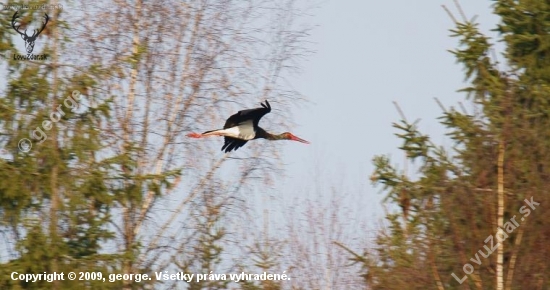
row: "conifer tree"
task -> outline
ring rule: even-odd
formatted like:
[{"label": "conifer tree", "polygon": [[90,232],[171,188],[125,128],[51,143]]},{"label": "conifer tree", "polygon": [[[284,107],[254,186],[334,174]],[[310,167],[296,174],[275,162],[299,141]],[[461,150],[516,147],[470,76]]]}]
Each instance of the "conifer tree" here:
[{"label": "conifer tree", "polygon": [[[25,54],[17,49],[23,45],[20,37],[9,37],[16,32],[11,28],[1,27],[2,40],[1,49],[3,54],[9,56],[8,61],[3,64],[8,67],[7,84],[2,89],[0,100],[0,140],[3,153],[0,159],[0,227],[8,238],[3,245],[0,267],[0,289],[41,289],[45,288],[60,289],[76,288],[82,282],[69,280],[48,282],[42,281],[31,283],[10,279],[11,272],[26,273],[65,273],[83,271],[95,273],[97,280],[90,281],[89,285],[95,289],[116,289],[116,284],[105,284],[101,279],[107,276],[111,265],[117,263],[118,255],[105,255],[100,252],[101,244],[109,242],[113,236],[107,225],[111,217],[110,209],[113,199],[105,184],[105,168],[109,166],[109,162],[98,162],[95,157],[102,148],[97,127],[99,121],[109,121],[109,105],[99,102],[92,106],[90,101],[94,99],[93,87],[103,75],[94,71],[92,64],[75,69],[65,65],[70,43],[62,36],[70,26],[62,26],[56,19],[62,16],[63,10],[46,11],[29,9],[17,12],[19,17],[17,25],[44,22],[44,13],[49,13],[50,20],[36,42],[41,44],[41,51],[37,44],[32,53],[49,55],[45,60],[26,60],[14,59],[13,55]],[[2,10],[2,19],[14,19],[15,10]]]},{"label": "conifer tree", "polygon": [[[471,106],[470,110],[450,108],[444,110],[441,121],[453,143],[450,149],[431,142],[431,137],[421,133],[415,124],[404,120],[394,125],[404,145],[400,148],[418,169],[416,177],[404,176],[386,155],[373,158],[376,167],[372,180],[381,185],[390,203],[400,206],[400,210],[387,215],[388,230],[379,234],[375,251],[369,251],[362,255],[354,253],[354,261],[363,264],[365,283],[373,289],[543,289],[550,287],[550,281],[546,278],[550,272],[547,261],[550,257],[550,248],[540,242],[550,239],[550,230],[545,225],[550,216],[543,208],[549,203],[550,129],[550,65],[550,4],[543,1],[517,1],[500,0],[494,1],[494,12],[501,17],[496,29],[500,39],[492,40],[480,31],[477,23],[466,19],[457,21],[451,35],[459,40],[459,47],[452,52],[463,67],[470,85],[462,90]],[[497,41],[503,41],[506,48],[502,55],[496,55],[494,46]]]}]

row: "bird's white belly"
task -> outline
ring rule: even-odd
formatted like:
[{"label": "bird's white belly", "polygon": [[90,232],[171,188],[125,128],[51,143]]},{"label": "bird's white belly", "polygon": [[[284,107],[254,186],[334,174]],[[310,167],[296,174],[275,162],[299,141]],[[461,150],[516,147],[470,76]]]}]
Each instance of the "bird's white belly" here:
[{"label": "bird's white belly", "polygon": [[221,133],[225,136],[236,138],[244,140],[250,140],[254,139],[255,135],[255,132],[252,125],[252,124],[251,120],[250,122],[245,122],[233,127],[225,129],[220,132]]}]

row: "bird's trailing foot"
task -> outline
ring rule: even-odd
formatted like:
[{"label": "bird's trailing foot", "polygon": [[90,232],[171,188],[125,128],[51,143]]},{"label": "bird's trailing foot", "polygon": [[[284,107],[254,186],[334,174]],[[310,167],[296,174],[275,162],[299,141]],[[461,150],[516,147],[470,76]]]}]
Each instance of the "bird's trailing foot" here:
[{"label": "bird's trailing foot", "polygon": [[185,136],[192,138],[202,138],[203,136],[202,134],[193,132],[188,134]]}]

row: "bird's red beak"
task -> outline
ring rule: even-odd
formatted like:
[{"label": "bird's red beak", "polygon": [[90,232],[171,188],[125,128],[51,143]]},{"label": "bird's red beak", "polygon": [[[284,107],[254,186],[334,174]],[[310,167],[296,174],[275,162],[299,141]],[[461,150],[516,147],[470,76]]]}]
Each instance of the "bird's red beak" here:
[{"label": "bird's red beak", "polygon": [[309,144],[311,143],[307,141],[291,134],[290,135],[290,140],[296,141],[307,144]]}]

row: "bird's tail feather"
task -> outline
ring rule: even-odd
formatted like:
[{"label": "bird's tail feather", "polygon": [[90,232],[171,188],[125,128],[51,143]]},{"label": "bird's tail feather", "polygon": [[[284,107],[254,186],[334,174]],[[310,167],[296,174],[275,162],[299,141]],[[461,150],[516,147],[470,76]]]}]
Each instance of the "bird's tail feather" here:
[{"label": "bird's tail feather", "polygon": [[215,133],[218,133],[216,132],[221,131],[225,129],[217,129],[215,130],[210,130],[202,133],[203,136],[208,136],[215,135]]}]

